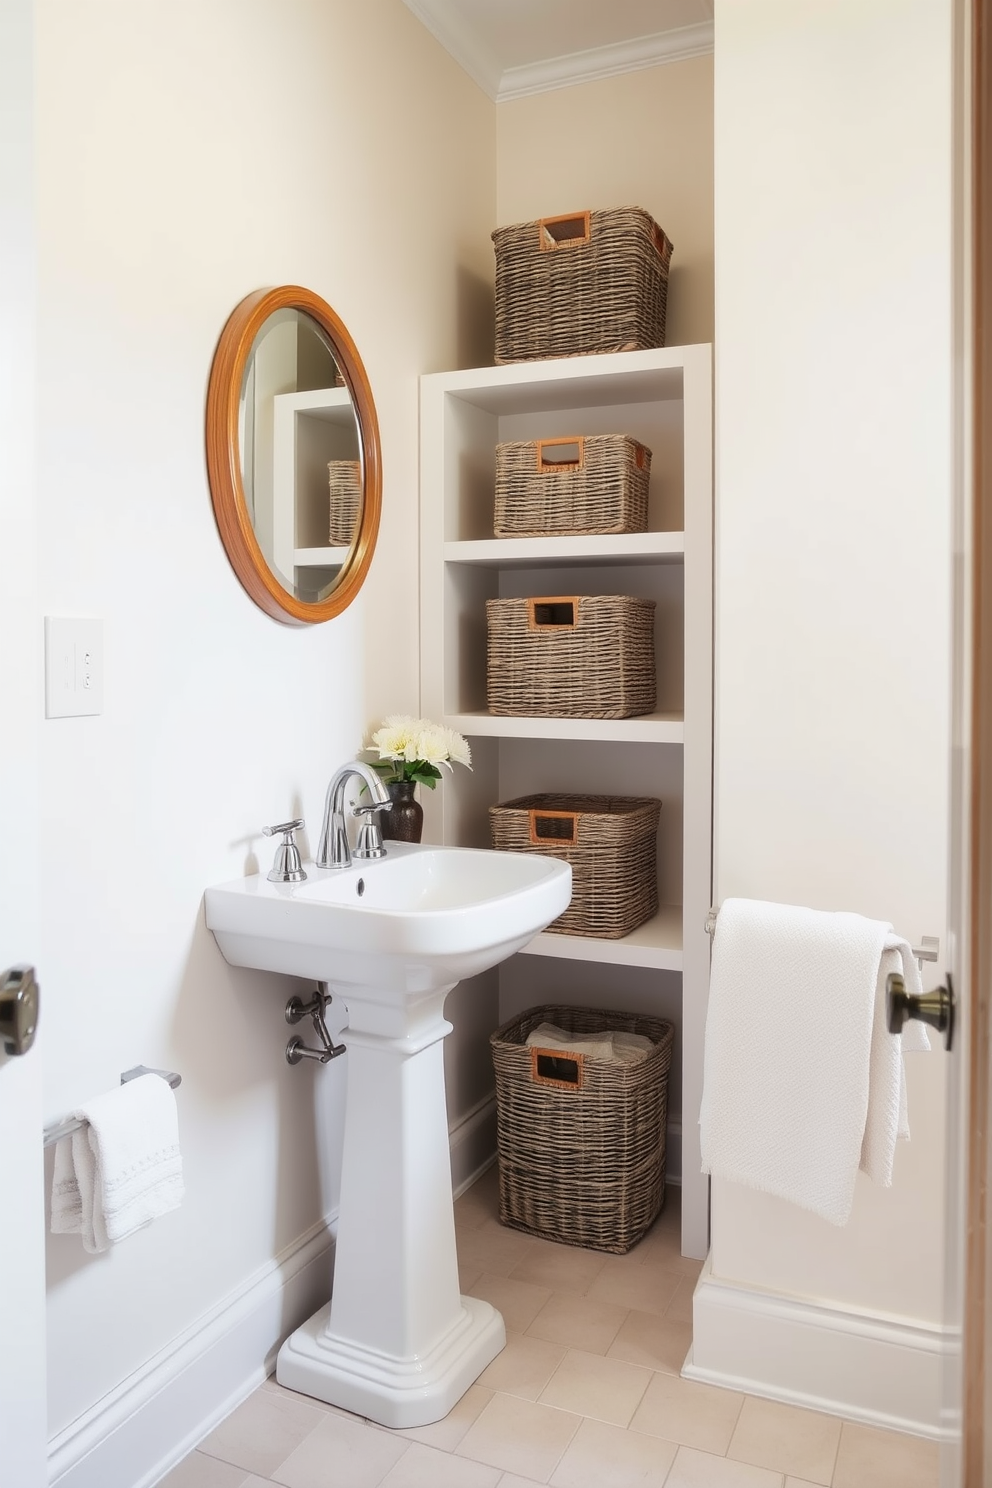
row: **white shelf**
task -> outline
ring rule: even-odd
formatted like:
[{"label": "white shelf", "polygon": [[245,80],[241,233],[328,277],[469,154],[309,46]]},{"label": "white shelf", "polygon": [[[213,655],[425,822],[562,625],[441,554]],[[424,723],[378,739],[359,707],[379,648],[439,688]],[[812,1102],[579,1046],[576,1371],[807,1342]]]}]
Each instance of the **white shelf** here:
[{"label": "white shelf", "polygon": [[683,967],[683,927],[681,906],[662,906],[654,918],[619,940],[607,940],[545,932],[535,937],[520,954],[534,955],[622,966],[681,972]]},{"label": "white shelf", "polygon": [[[494,802],[539,792],[647,794],[663,800],[657,859],[660,909],[650,921],[618,941],[543,932],[532,940],[473,1001],[452,1035],[463,1042],[452,1052],[465,1076],[464,1100],[485,1099],[483,1038],[493,996],[510,1005],[545,983],[575,981],[577,1000],[593,982],[606,982],[604,1006],[651,1005],[677,1021],[681,1062],[683,1251],[702,1258],[707,1248],[708,1185],[700,1166],[698,1123],[710,945],[703,925],[711,903],[712,695],[712,371],[710,347],[676,347],[661,350],[555,360],[427,375],[421,379],[421,709],[472,740],[473,771],[457,772],[424,804],[430,840],[483,846],[490,841],[488,810]],[[654,602],[657,703],[653,713],[628,719],[496,716],[486,710],[486,602],[492,598],[621,591]],[[646,533],[497,539],[493,535],[496,446],[503,441],[627,433],[652,450]],[[615,968],[608,977],[580,970],[583,965]],[[574,963],[564,976],[551,961]],[[681,1009],[672,985],[681,977]]]},{"label": "white shelf", "polygon": [[294,550],[294,564],[298,567],[317,567],[342,566],[351,551],[348,547],[339,546],[325,547],[298,548]]},{"label": "white shelf", "polygon": [[444,543],[443,554],[445,563],[472,564],[493,568],[584,564],[593,563],[597,566],[684,562],[684,534],[680,532],[488,539]]},{"label": "white shelf", "polygon": [[504,716],[481,711],[444,715],[445,725],[465,735],[477,737],[672,744],[681,745],[684,740],[684,721],[681,716],[672,714],[652,714],[626,719],[606,719]]}]

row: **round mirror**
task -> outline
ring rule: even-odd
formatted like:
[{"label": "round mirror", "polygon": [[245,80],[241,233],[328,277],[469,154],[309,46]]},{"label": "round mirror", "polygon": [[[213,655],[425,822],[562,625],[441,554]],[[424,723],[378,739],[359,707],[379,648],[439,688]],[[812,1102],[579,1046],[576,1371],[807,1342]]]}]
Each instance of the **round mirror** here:
[{"label": "round mirror", "polygon": [[223,330],[212,365],[207,398],[206,454],[211,495],[221,537],[235,572],[251,598],[269,615],[287,623],[315,623],[337,615],[354,599],[367,573],[377,536],[381,499],[379,431],[370,386],[355,345],[338,317],[322,299],[300,286],[285,286],[248,295],[235,309]]}]

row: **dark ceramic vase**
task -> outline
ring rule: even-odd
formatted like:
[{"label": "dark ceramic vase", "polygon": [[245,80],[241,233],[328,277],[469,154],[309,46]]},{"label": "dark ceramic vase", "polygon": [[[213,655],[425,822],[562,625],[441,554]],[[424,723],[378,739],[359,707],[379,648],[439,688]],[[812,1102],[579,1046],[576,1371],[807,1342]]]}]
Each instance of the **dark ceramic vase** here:
[{"label": "dark ceramic vase", "polygon": [[415,782],[407,780],[386,783],[392,802],[390,807],[378,813],[382,836],[386,840],[414,843],[421,842],[423,823],[423,808],[415,798]]}]

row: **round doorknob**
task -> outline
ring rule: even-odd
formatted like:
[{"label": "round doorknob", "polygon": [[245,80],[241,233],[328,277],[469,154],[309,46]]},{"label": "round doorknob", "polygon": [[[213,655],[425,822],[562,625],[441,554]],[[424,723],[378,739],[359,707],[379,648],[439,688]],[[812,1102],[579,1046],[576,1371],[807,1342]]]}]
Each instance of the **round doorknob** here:
[{"label": "round doorknob", "polygon": [[955,1001],[951,976],[947,976],[947,987],[941,986],[920,996],[907,994],[903,977],[896,972],[887,976],[886,992],[887,1026],[891,1033],[900,1033],[906,1021],[911,1019],[924,1022],[944,1037],[945,1050],[951,1049],[954,1027]]}]

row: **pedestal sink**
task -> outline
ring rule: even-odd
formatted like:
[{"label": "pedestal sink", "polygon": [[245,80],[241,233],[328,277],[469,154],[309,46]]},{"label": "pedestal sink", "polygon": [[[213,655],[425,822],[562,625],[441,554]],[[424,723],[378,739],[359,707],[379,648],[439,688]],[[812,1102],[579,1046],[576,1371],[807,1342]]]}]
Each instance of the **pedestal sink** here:
[{"label": "pedestal sink", "polygon": [[325,981],[348,1006],[348,1076],[340,1209],[332,1301],[286,1340],[277,1359],[279,1383],[391,1427],[423,1425],[443,1417],[506,1343],[502,1317],[487,1303],[459,1296],[441,1040],[451,1029],[441,1010],[452,986],[512,955],[562,912],[571,897],[571,869],[555,859],[534,855],[389,843],[386,858],[332,871],[307,866],[307,882],[283,886],[258,875],[205,890],[206,921],[229,963]]}]

